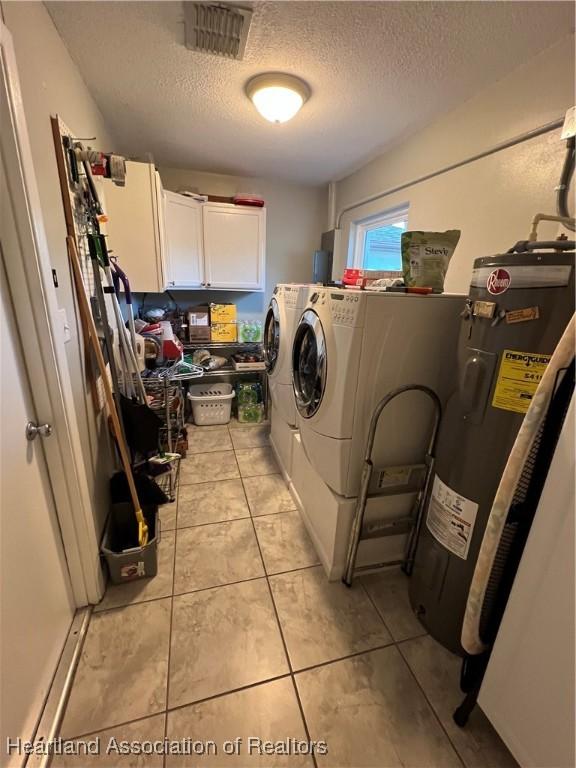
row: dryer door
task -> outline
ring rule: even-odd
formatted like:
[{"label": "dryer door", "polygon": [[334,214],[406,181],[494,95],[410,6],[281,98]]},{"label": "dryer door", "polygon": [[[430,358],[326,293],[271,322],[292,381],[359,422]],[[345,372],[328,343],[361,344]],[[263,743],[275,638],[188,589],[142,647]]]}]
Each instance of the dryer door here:
[{"label": "dryer door", "polygon": [[268,374],[272,374],[278,361],[280,346],[280,316],[278,303],[275,297],[272,297],[265,320],[263,347],[266,366]]},{"label": "dryer door", "polygon": [[317,314],[311,310],[306,310],[301,318],[295,334],[293,348],[293,384],[296,403],[299,413],[305,418],[311,418],[319,409],[325,389],[327,369],[326,346],[325,337],[321,322]]}]

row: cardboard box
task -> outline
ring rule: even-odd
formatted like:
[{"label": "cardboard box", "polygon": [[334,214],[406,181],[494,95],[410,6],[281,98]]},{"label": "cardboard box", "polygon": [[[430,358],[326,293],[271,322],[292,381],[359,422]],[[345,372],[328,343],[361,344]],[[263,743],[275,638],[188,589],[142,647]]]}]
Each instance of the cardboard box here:
[{"label": "cardboard box", "polygon": [[211,326],[211,342],[237,342],[237,327],[236,323],[213,323]]},{"label": "cardboard box", "polygon": [[208,305],[194,307],[188,311],[188,316],[189,338],[190,342],[208,342],[211,340],[210,317],[210,310]]},{"label": "cardboard box", "polygon": [[210,303],[210,321],[212,325],[224,323],[228,324],[237,322],[237,314],[236,305],[228,303]]}]

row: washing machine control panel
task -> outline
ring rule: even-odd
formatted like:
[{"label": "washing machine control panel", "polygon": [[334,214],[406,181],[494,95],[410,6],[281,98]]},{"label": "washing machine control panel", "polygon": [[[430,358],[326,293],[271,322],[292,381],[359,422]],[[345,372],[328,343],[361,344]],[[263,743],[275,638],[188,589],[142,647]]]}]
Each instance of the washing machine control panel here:
[{"label": "washing machine control panel", "polygon": [[283,295],[284,301],[286,306],[290,308],[296,308],[298,304],[301,287],[297,286],[290,286],[288,285],[283,288],[284,292]]},{"label": "washing machine control panel", "polygon": [[329,293],[331,317],[334,324],[352,326],[356,324],[358,314],[360,305],[360,298],[358,294],[352,293],[348,293],[344,290]]}]

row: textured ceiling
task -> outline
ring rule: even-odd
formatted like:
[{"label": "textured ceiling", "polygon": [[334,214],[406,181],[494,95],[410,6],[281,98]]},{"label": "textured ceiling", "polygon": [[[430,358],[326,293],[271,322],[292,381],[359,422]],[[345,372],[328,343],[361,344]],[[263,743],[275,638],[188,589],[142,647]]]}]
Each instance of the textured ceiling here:
[{"label": "textured ceiling", "polygon": [[[157,165],[278,178],[307,183],[320,183],[343,176],[401,138],[429,122],[521,64],[574,28],[574,5],[569,2],[256,2],[244,61],[230,61],[185,49],[182,3],[168,2],[49,2],[47,8],[110,127],[121,143],[117,150],[137,157],[151,152]],[[252,75],[269,70],[298,74],[310,84],[313,96],[294,120],[278,127],[262,120],[244,95],[243,86]]]}]

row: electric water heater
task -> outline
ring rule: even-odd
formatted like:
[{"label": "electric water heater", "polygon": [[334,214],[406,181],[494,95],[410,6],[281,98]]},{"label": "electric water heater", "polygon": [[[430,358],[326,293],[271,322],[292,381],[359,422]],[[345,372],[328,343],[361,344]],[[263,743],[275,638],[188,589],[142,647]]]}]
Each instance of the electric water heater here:
[{"label": "electric water heater", "polygon": [[[534,392],[559,339],[574,312],[574,243],[560,242],[518,244],[520,252],[475,259],[467,307],[463,316],[459,340],[457,389],[448,401],[441,423],[436,452],[435,474],[430,485],[410,583],[410,600],[414,610],[431,635],[447,648],[462,656],[461,631],[471,581],[489,513],[509,454]],[[498,557],[488,585],[481,621],[490,614],[490,601],[496,598],[499,562]],[[507,520],[499,552],[501,561],[514,540],[515,524]],[[519,503],[526,488],[519,483],[514,503]]]}]

